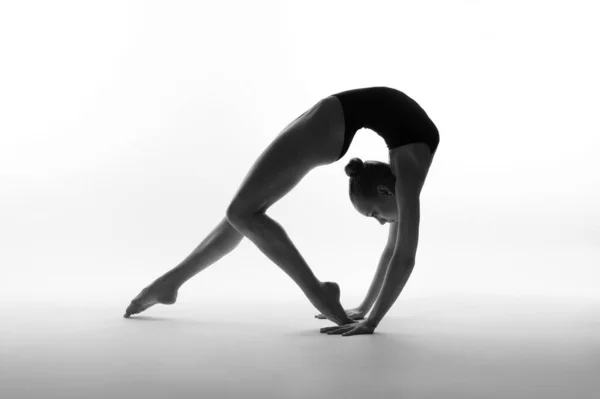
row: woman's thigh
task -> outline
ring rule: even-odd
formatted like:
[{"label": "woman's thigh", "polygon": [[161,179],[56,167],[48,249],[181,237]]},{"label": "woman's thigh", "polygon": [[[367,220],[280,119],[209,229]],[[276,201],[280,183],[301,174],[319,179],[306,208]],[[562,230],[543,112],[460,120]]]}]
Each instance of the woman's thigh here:
[{"label": "woman's thigh", "polygon": [[274,139],[253,164],[236,193],[228,209],[228,215],[237,215],[265,211],[272,205],[292,190],[308,172],[318,166],[334,162],[341,147],[342,142],[338,143],[336,133],[330,129],[329,116],[331,103],[325,105],[328,101],[322,100],[289,125]]}]

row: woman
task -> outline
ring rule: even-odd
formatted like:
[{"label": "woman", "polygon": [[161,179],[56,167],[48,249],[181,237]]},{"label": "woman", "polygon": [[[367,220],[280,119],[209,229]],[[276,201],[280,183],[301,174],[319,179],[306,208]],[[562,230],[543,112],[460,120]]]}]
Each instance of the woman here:
[{"label": "woman", "polygon": [[[373,333],[378,324],[400,294],[414,266],[417,247],[420,215],[420,193],[439,142],[438,130],[422,108],[416,102],[400,91],[385,87],[373,87],[346,91],[324,98],[286,127],[263,152],[251,168],[227,209],[225,217],[193,252],[176,267],[156,280],[131,301],[123,317],[142,312],[157,303],[175,304],[179,287],[186,281],[233,250],[244,237],[248,238],[270,259],[292,278],[321,314],[316,317],[329,319],[339,325],[320,329],[324,333],[349,335]],[[345,155],[357,130],[363,128],[369,128],[381,136],[389,149],[390,164],[372,161],[363,162],[357,158],[352,159],[345,169],[350,178],[350,199],[356,210],[365,216],[375,218],[382,224],[389,223],[389,237],[377,271],[365,300],[359,308],[345,311],[339,302],[340,292],[337,284],[318,280],[282,227],[266,214],[267,209],[292,190],[308,172],[316,167],[334,163]],[[369,310],[374,305],[368,319],[361,321]]]}]

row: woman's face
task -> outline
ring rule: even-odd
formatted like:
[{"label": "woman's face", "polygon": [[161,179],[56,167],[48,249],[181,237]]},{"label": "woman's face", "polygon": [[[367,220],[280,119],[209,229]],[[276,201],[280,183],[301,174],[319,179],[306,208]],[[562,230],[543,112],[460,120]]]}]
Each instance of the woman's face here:
[{"label": "woman's face", "polygon": [[396,222],[398,219],[398,215],[396,199],[392,192],[384,185],[380,185],[378,188],[379,194],[376,198],[370,199],[365,198],[362,196],[356,196],[353,200],[353,205],[357,211],[367,217],[372,217],[379,221],[380,224]]}]

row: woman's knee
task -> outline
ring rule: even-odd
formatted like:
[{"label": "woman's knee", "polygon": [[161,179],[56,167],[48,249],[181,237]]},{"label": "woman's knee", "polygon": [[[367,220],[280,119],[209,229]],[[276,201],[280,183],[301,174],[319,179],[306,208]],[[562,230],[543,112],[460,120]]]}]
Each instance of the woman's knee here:
[{"label": "woman's knee", "polygon": [[240,199],[234,199],[227,208],[226,212],[226,216],[228,220],[231,225],[238,229],[248,225],[249,221],[253,214],[259,212],[254,207]]},{"label": "woman's knee", "polygon": [[228,207],[226,211],[226,217],[230,224],[235,227],[238,223],[241,214],[240,210],[239,205],[232,202]]}]

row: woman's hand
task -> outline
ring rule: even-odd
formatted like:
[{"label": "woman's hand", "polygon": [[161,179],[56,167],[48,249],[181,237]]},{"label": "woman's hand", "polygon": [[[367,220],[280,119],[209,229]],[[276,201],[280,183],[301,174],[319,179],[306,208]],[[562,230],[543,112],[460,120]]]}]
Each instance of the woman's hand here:
[{"label": "woman's hand", "polygon": [[364,334],[372,334],[376,328],[369,324],[365,321],[360,322],[356,322],[351,324],[347,324],[342,326],[337,326],[321,328],[320,331],[322,333],[326,333],[329,335],[340,334],[343,336],[348,336]]},{"label": "woman's hand", "polygon": [[[359,308],[355,308],[353,309],[349,309],[345,310],[346,313],[349,318],[355,320],[359,320],[363,319],[366,315],[367,311],[363,310]],[[319,314],[314,316],[316,317],[314,318],[322,319],[326,319],[326,318],[323,314]]]}]

